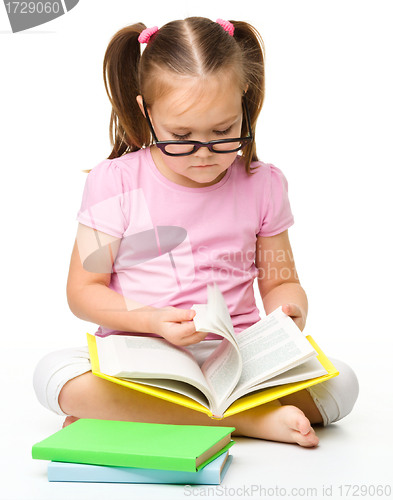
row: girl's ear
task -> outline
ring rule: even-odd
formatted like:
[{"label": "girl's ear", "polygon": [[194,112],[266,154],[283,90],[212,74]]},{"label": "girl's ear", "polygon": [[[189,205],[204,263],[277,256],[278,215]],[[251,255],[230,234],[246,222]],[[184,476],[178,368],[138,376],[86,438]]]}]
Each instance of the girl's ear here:
[{"label": "girl's ear", "polygon": [[146,118],[144,109],[143,104],[143,99],[141,95],[138,95],[136,98],[137,102],[142,113],[145,117]]}]

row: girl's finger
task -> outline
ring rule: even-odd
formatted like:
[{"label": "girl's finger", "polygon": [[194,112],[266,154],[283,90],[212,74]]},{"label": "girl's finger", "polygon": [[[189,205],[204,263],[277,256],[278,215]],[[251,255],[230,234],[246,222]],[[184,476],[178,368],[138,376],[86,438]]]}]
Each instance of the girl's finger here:
[{"label": "girl's finger", "polygon": [[282,311],[289,316],[294,317],[296,317],[301,316],[301,312],[299,307],[295,304],[290,303],[282,306]]}]

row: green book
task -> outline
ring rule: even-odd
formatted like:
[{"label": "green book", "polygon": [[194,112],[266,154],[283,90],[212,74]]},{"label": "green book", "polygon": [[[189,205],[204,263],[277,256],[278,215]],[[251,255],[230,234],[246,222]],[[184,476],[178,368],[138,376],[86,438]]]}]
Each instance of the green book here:
[{"label": "green book", "polygon": [[144,468],[149,469],[184,471],[194,472],[202,468],[232,446],[231,433],[236,429],[232,427],[160,424],[89,419],[80,419],[32,446],[32,458],[37,459],[85,464]]}]

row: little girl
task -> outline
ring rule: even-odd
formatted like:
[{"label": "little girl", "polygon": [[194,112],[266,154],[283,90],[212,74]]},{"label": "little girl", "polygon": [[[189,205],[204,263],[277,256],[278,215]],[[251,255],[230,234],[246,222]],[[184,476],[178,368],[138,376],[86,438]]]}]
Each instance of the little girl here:
[{"label": "little girl", "polygon": [[[192,17],[149,29],[140,23],[121,29],[110,41],[104,60],[104,81],[112,106],[110,127],[113,150],[108,158],[89,171],[78,216],[79,225],[70,264],[67,293],[70,309],[79,318],[100,325],[95,335],[103,336],[120,332],[163,337],[175,345],[187,346],[201,364],[220,342],[220,337],[196,331],[192,304],[207,304],[207,284],[217,284],[226,301],[236,334],[260,320],[253,291],[253,282],[256,277],[266,314],[279,307],[303,330],[307,314],[307,297],[298,280],[287,231],[294,222],[288,198],[286,178],[276,166],[258,161],[254,139],[256,122],[264,101],[264,57],[263,42],[257,30],[247,23]],[[79,418],[90,418],[180,424],[235,426],[237,435],[299,444],[308,447],[316,446],[319,440],[310,424],[327,425],[342,418],[351,411],[358,395],[358,384],[354,372],[341,361],[332,360],[341,375],[324,383],[221,420],[213,420],[204,414],[112,383],[92,375],[87,347],[57,351],[47,355],[40,361],[34,374],[34,386],[39,401],[55,413],[66,416],[64,427]]]}]

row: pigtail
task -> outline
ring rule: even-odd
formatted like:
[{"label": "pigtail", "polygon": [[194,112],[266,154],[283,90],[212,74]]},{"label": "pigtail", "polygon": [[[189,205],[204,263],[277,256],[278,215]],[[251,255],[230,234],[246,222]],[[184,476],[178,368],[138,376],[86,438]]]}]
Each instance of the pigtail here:
[{"label": "pigtail", "polygon": [[150,131],[137,103],[136,98],[140,92],[139,85],[139,66],[141,55],[141,49],[138,37],[146,27],[141,22],[122,29],[115,34],[108,45],[103,62],[103,77],[106,91],[112,105],[112,109],[109,128],[112,151],[108,159],[116,158],[126,153],[136,151],[150,143]]},{"label": "pigtail", "polygon": [[[105,88],[112,106],[109,128],[110,143],[113,150],[107,159],[111,159],[119,157],[126,153],[136,151],[150,144],[150,131],[137,103],[136,98],[139,93],[139,67],[141,56],[141,48],[138,39],[141,32],[146,28],[142,22],[120,29],[111,39],[105,53],[103,65],[103,75]],[[82,172],[89,173],[91,169]]]},{"label": "pigtail", "polygon": [[[234,38],[240,47],[243,55],[245,75],[248,84],[247,95],[247,101],[249,106],[252,129],[255,137],[256,123],[262,108],[265,94],[265,71],[264,58],[265,50],[262,38],[258,31],[252,26],[246,22],[238,21],[230,21],[234,26]],[[252,175],[252,171],[259,167],[250,168],[251,162],[258,161],[256,150],[256,141],[254,140],[251,144],[247,145],[242,151],[242,156],[245,162],[246,170],[248,175]],[[246,133],[246,125],[245,120],[243,122],[242,135]]]}]

